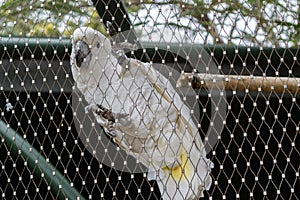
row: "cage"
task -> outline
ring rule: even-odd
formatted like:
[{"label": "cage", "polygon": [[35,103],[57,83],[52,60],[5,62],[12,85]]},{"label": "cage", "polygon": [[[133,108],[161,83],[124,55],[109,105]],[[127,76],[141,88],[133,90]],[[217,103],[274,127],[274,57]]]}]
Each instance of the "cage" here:
[{"label": "cage", "polygon": [[[155,179],[149,180],[147,167],[135,157],[127,153],[109,138],[93,114],[84,112],[88,103],[85,96],[78,89],[74,80],[70,62],[72,58],[72,34],[76,28],[88,26],[102,33],[106,38],[110,38],[106,23],[110,21],[118,36],[118,40],[138,45],[136,50],[124,49],[125,57],[148,63],[162,76],[167,80],[189,112],[188,123],[197,126],[196,134],[204,145],[205,155],[214,165],[209,174],[212,179],[211,185],[203,193],[203,199],[298,199],[296,191],[299,186],[300,151],[299,146],[299,99],[298,90],[300,82],[299,46],[299,3],[295,1],[255,1],[243,0],[230,2],[226,1],[140,1],[100,0],[86,1],[80,0],[22,1],[1,0],[0,20],[2,28],[0,32],[0,131],[1,135],[0,152],[0,195],[4,199],[160,199],[164,191]],[[175,189],[176,196],[166,196],[170,199],[187,199],[179,183]],[[142,114],[138,117],[141,122],[150,113]],[[153,112],[157,122],[160,112]],[[115,100],[122,101],[121,97],[116,96]],[[170,116],[166,115],[164,119],[170,120]],[[181,140],[187,135],[185,131]]]}]

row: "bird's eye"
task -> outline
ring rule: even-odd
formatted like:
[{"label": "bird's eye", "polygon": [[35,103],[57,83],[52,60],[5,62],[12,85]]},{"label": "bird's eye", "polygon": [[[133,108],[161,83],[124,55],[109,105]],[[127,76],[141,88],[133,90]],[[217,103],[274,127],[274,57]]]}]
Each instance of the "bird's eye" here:
[{"label": "bird's eye", "polygon": [[100,43],[97,43],[96,47],[99,48],[100,48],[101,44],[100,46]]}]

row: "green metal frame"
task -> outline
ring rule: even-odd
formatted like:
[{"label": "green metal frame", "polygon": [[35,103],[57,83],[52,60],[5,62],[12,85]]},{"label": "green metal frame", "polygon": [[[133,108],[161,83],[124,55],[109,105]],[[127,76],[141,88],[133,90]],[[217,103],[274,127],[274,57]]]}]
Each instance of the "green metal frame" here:
[{"label": "green metal frame", "polygon": [[54,194],[56,194],[59,199],[81,199],[85,199],[81,195],[75,188],[71,186],[69,182],[51,163],[47,162],[45,158],[33,147],[16,132],[0,119],[0,135],[3,139],[4,143],[12,154],[13,155],[20,155],[27,163],[28,169],[33,173],[35,178],[39,178],[46,182],[50,187]]},{"label": "green metal frame", "polygon": [[[162,63],[163,58],[165,63],[174,63],[174,59],[180,51],[185,52],[199,51],[200,53],[204,48],[208,55],[212,55],[213,60],[217,66],[221,66],[221,69],[219,73],[228,74],[233,74],[246,69],[253,70],[255,74],[251,75],[264,75],[261,73],[265,72],[267,76],[277,76],[275,72],[277,69],[279,72],[279,76],[291,76],[300,77],[300,52],[298,48],[275,48],[267,47],[263,48],[257,47],[215,45],[193,45],[185,44],[179,47],[179,44],[168,44],[168,50],[167,48],[167,44],[159,43],[155,43],[141,42],[141,46],[146,50],[147,56],[144,56],[145,54],[142,49],[135,52],[135,57],[147,62],[150,57],[153,62]],[[68,61],[70,58],[71,46],[70,39],[62,39],[32,38],[2,37],[0,40],[0,56],[1,61],[13,59],[13,61],[30,60],[32,59],[50,61],[54,60],[65,61],[64,67],[66,72],[70,71],[70,66]],[[186,67],[183,68],[188,72],[192,70],[192,66],[188,64],[184,57],[177,61]],[[2,71],[9,67],[3,65],[0,69],[0,79],[3,75]],[[64,88],[64,92],[72,92],[72,87]],[[25,90],[16,86],[13,90]],[[292,70],[292,74],[289,74],[288,68]],[[10,90],[10,88],[4,88],[4,90]],[[42,87],[37,84],[37,88]],[[48,70],[42,68],[39,70]],[[48,82],[49,86],[53,84]],[[62,73],[61,69],[58,73]],[[32,85],[28,85],[29,89]],[[30,71],[25,73],[32,73]]]}]

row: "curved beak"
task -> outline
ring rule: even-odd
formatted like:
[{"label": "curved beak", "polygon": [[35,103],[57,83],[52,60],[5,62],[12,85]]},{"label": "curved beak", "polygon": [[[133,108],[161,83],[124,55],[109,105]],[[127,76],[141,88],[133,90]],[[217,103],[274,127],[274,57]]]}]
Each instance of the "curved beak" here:
[{"label": "curved beak", "polygon": [[76,65],[79,67],[81,67],[82,63],[86,61],[87,61],[87,56],[89,56],[91,51],[90,50],[89,46],[83,41],[77,41],[75,45],[75,55]]}]

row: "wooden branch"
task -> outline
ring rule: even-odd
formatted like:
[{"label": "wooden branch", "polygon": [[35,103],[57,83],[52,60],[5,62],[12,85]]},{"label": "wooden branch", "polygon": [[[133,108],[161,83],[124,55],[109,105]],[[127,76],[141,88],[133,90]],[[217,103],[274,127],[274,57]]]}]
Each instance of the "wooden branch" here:
[{"label": "wooden branch", "polygon": [[207,89],[218,88],[216,89],[248,92],[252,91],[261,92],[265,92],[269,93],[272,92],[279,93],[283,93],[288,92],[294,94],[298,93],[300,88],[300,78],[286,77],[276,77],[254,76],[227,75],[217,74],[193,73],[182,73],[178,79],[176,86],[179,87],[190,87],[200,89],[202,88]]}]

